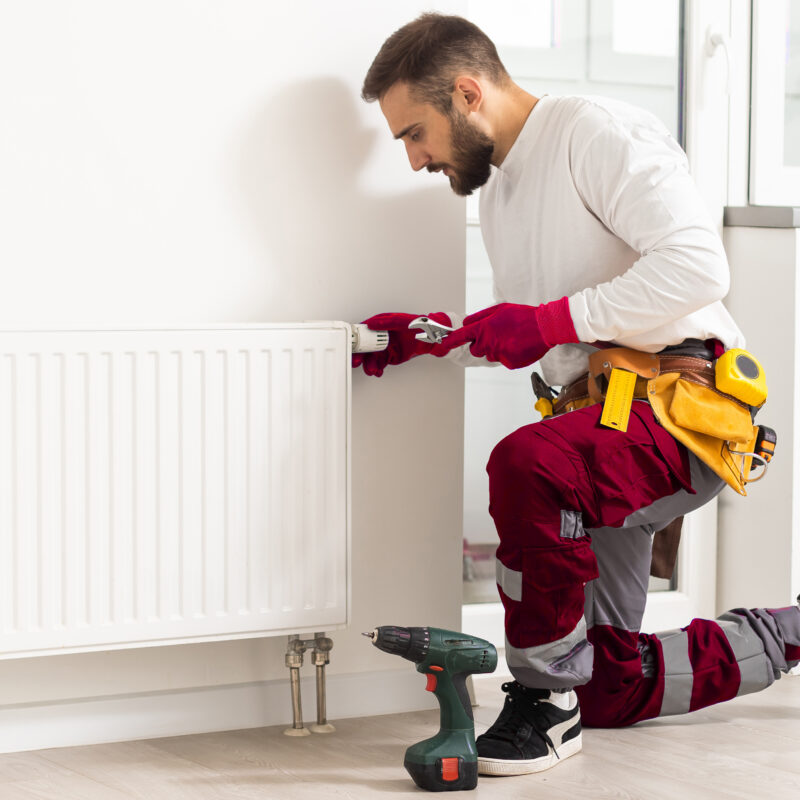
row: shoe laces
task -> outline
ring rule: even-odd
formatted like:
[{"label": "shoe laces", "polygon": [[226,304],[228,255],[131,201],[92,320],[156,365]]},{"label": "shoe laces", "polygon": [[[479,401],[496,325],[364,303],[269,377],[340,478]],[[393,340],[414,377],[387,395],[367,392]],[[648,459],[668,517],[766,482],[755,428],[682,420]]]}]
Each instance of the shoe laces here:
[{"label": "shoe laces", "polygon": [[526,723],[530,725],[534,733],[546,743],[560,761],[555,745],[545,729],[540,726],[548,724],[542,715],[536,713],[541,704],[544,697],[549,696],[549,691],[530,689],[514,681],[501,684],[501,688],[507,695],[503,714],[491,731],[493,737],[514,743],[519,727],[515,719],[521,717]]}]

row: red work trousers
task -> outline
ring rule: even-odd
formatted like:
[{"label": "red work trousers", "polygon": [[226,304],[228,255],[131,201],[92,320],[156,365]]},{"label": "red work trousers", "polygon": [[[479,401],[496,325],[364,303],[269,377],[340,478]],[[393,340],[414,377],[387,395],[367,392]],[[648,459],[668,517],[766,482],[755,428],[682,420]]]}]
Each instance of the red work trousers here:
[{"label": "red work trousers", "polygon": [[600,425],[601,405],[594,405],[520,428],[497,445],[489,459],[490,509],[501,541],[497,553],[497,583],[505,609],[506,655],[511,672],[522,685],[555,689],[577,688],[584,721],[588,725],[617,726],[664,714],[682,713],[765,687],[800,658],[800,609],[733,611],[714,621],[694,620],[685,629],[650,635],[639,633],[647,592],[653,531],[707,503],[725,484],[658,424],[647,401],[634,401],[626,434]]}]

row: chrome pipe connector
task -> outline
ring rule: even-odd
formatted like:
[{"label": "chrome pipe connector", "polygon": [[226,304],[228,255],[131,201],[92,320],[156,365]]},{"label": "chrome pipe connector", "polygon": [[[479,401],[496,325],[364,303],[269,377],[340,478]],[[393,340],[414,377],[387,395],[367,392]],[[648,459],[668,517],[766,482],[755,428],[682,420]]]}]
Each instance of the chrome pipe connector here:
[{"label": "chrome pipe connector", "polygon": [[[289,637],[285,659],[286,666],[290,669],[290,678],[293,714],[293,726],[284,730],[285,734],[291,736],[307,736],[310,732],[321,733],[329,733],[335,730],[334,726],[328,723],[326,717],[326,698],[325,667],[330,661],[329,653],[333,646],[333,641],[321,632],[316,634],[314,639],[302,640],[298,634]],[[317,722],[306,729],[303,724],[301,699],[300,672],[304,659],[304,654],[307,649],[312,649],[312,659],[316,669],[317,715]]]},{"label": "chrome pipe connector", "polygon": [[305,736],[310,735],[310,731],[303,726],[300,681],[300,669],[303,663],[303,654],[306,647],[297,634],[289,637],[288,646],[284,662],[290,671],[290,682],[293,716],[293,723],[292,727],[284,730],[284,734],[290,736]]},{"label": "chrome pipe connector", "polygon": [[312,655],[316,670],[317,712],[317,722],[309,728],[316,733],[330,733],[335,731],[335,727],[328,722],[326,716],[326,695],[325,668],[330,661],[330,652],[334,643],[322,633],[316,633],[314,649]]}]

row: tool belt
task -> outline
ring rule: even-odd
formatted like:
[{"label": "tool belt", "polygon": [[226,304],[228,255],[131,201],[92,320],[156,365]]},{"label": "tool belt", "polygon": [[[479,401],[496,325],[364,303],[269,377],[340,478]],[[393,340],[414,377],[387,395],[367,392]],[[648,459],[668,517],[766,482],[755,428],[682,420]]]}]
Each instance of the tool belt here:
[{"label": "tool belt", "polygon": [[[753,413],[766,399],[766,384],[761,366],[744,350],[727,351],[717,364],[700,341],[686,344],[655,355],[625,348],[599,349],[589,357],[589,373],[564,387],[555,398],[538,373],[531,376],[538,400],[536,407],[544,416],[561,414],[601,402],[605,403],[601,423],[614,427],[620,422],[612,414],[604,422],[607,395],[614,370],[625,375],[627,411],[633,399],[647,400],[660,424],[741,495],[746,495],[746,484],[761,478],[774,451],[776,436],[770,428],[752,425]],[[650,575],[671,579],[676,562],[683,517],[679,517],[654,534]],[[753,457],[761,462],[765,469],[755,479],[750,476]],[[615,396],[613,404],[618,412],[624,405]],[[738,393],[739,398],[719,389],[719,385]],[[626,430],[627,412],[620,429]]]},{"label": "tool belt", "polygon": [[563,388],[552,404],[553,414],[559,414],[604,401],[612,370],[619,369],[636,375],[633,397],[649,402],[658,421],[663,427],[741,495],[746,495],[745,487],[749,481],[753,453],[760,429],[752,423],[751,407],[735,397],[720,391],[716,386],[714,360],[683,354],[651,354],[624,348],[611,348],[594,352],[589,358],[589,373]]}]

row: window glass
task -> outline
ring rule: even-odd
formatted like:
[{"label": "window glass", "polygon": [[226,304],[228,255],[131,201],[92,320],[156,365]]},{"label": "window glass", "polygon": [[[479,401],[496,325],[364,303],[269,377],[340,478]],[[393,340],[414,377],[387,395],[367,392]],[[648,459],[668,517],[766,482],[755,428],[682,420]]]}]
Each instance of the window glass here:
[{"label": "window glass", "polygon": [[469,15],[471,20],[485,31],[492,30],[491,37],[497,47],[549,48],[555,45],[556,36],[555,25],[557,17],[554,6],[557,4],[552,0],[508,0],[502,3],[503,13],[498,13],[498,0],[469,0]]},{"label": "window glass", "polygon": [[613,0],[612,49],[618,53],[638,55],[648,57],[656,56],[660,57],[675,58],[678,53],[679,8],[675,0]]},{"label": "window glass", "polygon": [[750,165],[749,196],[750,204],[768,206],[800,206],[800,0],[752,0],[752,80],[750,118]]}]

